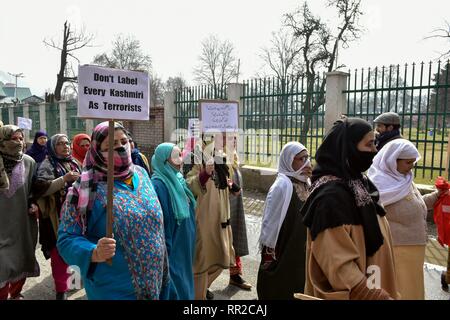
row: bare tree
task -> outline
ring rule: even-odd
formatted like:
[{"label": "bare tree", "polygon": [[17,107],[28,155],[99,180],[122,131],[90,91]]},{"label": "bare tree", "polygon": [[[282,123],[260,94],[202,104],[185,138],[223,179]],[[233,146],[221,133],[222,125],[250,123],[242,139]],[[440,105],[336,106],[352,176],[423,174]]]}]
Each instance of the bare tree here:
[{"label": "bare tree", "polygon": [[350,42],[359,38],[362,31],[359,25],[359,19],[362,14],[361,8],[361,0],[328,0],[327,5],[336,8],[339,21],[337,29],[333,31],[318,17],[313,14],[306,2],[298,9],[294,12],[285,15],[285,25],[291,28],[295,37],[297,37],[301,45],[301,52],[304,71],[304,76],[306,80],[306,91],[304,97],[301,102],[301,108],[304,119],[300,140],[305,143],[307,134],[309,130],[314,113],[324,104],[325,100],[324,90],[325,88],[325,79],[320,79],[320,74],[324,71],[330,72],[341,67],[340,65],[336,65],[338,51],[338,47],[347,48]]},{"label": "bare tree", "polygon": [[[110,54],[106,53],[102,53],[95,56],[93,63],[99,65],[111,68],[148,72],[151,73],[152,69],[151,57],[142,50],[140,41],[131,35],[123,36],[125,35],[117,35],[115,39],[112,43],[112,50]],[[164,86],[161,78],[155,73],[151,75],[150,88],[150,106],[163,105]]]},{"label": "bare tree", "polygon": [[111,54],[103,53],[95,56],[93,62],[96,64],[112,68],[124,69],[138,71],[144,71],[149,72],[151,69],[151,58],[149,55],[142,52],[140,41],[131,36],[117,35],[112,44],[113,48]]},{"label": "bare tree", "polygon": [[150,84],[150,89],[151,95],[150,94],[151,101],[150,99],[151,106],[159,106],[164,105],[164,85],[163,81],[157,74],[153,74],[152,77]]},{"label": "bare tree", "polygon": [[286,79],[291,75],[298,74],[302,71],[301,58],[301,52],[302,48],[298,38],[294,36],[290,29],[281,28],[278,32],[272,32],[271,46],[262,48],[262,52],[259,56],[276,76],[279,80]]},{"label": "bare tree", "polygon": [[445,59],[450,58],[450,24],[447,20],[446,23],[446,28],[439,28],[432,31],[432,35],[424,38],[427,39],[435,38],[447,40],[447,42],[449,45],[449,49],[441,54],[440,55],[438,59]]},{"label": "bare tree", "polygon": [[171,77],[168,78],[165,83],[165,91],[174,91],[177,89],[179,89],[187,86],[187,83],[185,79],[180,75],[179,76]]},{"label": "bare tree", "polygon": [[194,69],[195,80],[199,83],[213,85],[215,90],[217,96],[216,87],[223,89],[225,84],[229,83],[231,80],[239,75],[238,60],[234,54],[234,47],[232,43],[226,40],[222,42],[215,35],[211,35],[202,41],[202,51],[199,57],[199,63],[198,67]]},{"label": "bare tree", "polygon": [[72,83],[77,82],[77,78],[74,73],[70,74],[70,70],[74,70],[68,60],[69,57],[74,59],[79,62],[79,59],[74,54],[74,52],[85,47],[92,47],[91,43],[95,37],[91,34],[86,34],[83,28],[80,32],[78,32],[70,27],[72,26],[65,21],[64,25],[63,38],[62,43],[57,43],[52,39],[49,40],[45,39],[43,41],[45,45],[61,51],[60,60],[60,68],[57,77],[57,81],[54,92],[54,97],[56,101],[61,100],[61,92],[63,87],[66,82],[70,82]]}]

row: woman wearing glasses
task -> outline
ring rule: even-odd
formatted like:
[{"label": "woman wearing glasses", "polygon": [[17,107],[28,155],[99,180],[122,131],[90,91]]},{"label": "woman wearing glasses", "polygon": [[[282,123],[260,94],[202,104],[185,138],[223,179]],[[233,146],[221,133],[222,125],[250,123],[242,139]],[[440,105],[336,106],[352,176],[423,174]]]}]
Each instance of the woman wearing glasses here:
[{"label": "woman wearing glasses", "polygon": [[278,176],[268,193],[265,205],[260,238],[261,262],[258,274],[257,291],[259,299],[293,299],[293,294],[303,292],[305,283],[306,229],[299,211],[309,194],[310,178],[312,171],[308,151],[300,142],[289,142],[282,148],[278,166]]},{"label": "woman wearing glasses", "polygon": [[[161,289],[168,285],[168,266],[164,233],[163,214],[157,195],[146,171],[132,163],[130,145],[125,130],[120,124],[116,123],[114,133],[114,158],[113,167],[114,171],[113,208],[113,238],[106,237],[108,145],[108,122],[102,122],[93,130],[91,147],[86,155],[81,177],[71,188],[61,211],[62,216],[59,229],[57,246],[64,260],[71,265],[77,265],[80,269],[88,299],[93,300],[112,300],[159,299]],[[108,259],[112,259],[112,265],[105,263]]]},{"label": "woman wearing glasses", "polygon": [[47,141],[48,156],[42,163],[37,170],[36,179],[33,186],[33,198],[36,200],[40,210],[39,223],[39,239],[43,253],[46,259],[51,258],[51,262],[52,274],[54,279],[56,292],[56,300],[66,300],[67,280],[70,276],[67,272],[68,266],[61,258],[56,247],[57,233],[60,220],[60,211],[68,190],[72,183],[77,180],[80,174],[80,168],[77,162],[73,159],[69,140],[65,134],[56,134]]}]

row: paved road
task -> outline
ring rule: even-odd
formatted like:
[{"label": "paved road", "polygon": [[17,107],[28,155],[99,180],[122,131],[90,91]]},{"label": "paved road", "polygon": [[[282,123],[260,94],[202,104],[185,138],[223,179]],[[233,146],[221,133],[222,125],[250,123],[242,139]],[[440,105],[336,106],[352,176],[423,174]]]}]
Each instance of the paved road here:
[{"label": "paved road", "polygon": [[[260,231],[262,210],[264,203],[264,195],[256,193],[247,192],[244,201],[247,214],[246,217],[250,254],[242,258],[244,271],[244,278],[255,286],[257,277],[257,272],[259,265],[259,259],[257,243]],[[24,295],[26,299],[47,300],[52,300],[55,296],[51,274],[50,263],[45,260],[39,248],[38,247],[37,252],[38,261],[41,267],[41,276],[36,278],[29,278],[24,288]],[[226,300],[250,300],[257,299],[256,287],[249,291],[245,291],[228,284],[229,280],[229,271],[223,271],[222,273],[212,285],[211,289],[215,295],[215,299]],[[441,290],[440,285],[440,271],[444,270],[444,267],[438,265],[427,263],[424,268],[426,288],[426,299],[437,300],[450,300],[450,294]],[[69,300],[82,299],[86,299],[84,290],[80,290],[69,293]]]}]

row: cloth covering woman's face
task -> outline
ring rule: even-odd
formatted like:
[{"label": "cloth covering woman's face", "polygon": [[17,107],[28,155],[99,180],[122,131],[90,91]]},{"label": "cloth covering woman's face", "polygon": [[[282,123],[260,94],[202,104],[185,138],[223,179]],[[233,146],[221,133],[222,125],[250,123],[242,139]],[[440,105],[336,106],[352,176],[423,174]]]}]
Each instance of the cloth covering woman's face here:
[{"label": "cloth covering woman's face", "polygon": [[70,143],[66,137],[63,136],[59,138],[56,144],[55,151],[55,152],[57,156],[66,157],[70,155],[71,150]]},{"label": "cloth covering woman's face", "polygon": [[[125,145],[130,142],[126,134],[123,130],[115,130],[114,133],[114,149],[125,146]],[[109,139],[107,136],[103,141],[100,146],[100,151],[103,152],[107,152],[108,150],[109,143]]]},{"label": "cloth covering woman's face", "polygon": [[22,131],[19,130],[15,132],[11,135],[11,140],[18,145],[14,148],[17,148],[17,152],[19,152],[23,150],[24,144],[24,137]]},{"label": "cloth covering woman's face", "polygon": [[292,163],[292,167],[293,171],[298,171],[305,163],[309,158],[308,152],[307,150],[303,150],[295,156]]},{"label": "cloth covering woman's face", "polygon": [[401,173],[402,174],[408,174],[412,169],[413,168],[416,161],[416,159],[397,159],[397,171]]},{"label": "cloth covering woman's face", "polygon": [[46,145],[48,139],[47,136],[42,136],[38,138],[37,141],[39,145],[44,146]]},{"label": "cloth covering woman's face", "polygon": [[182,162],[183,160],[181,155],[181,151],[178,146],[174,146],[171,152],[171,155],[168,161],[175,169],[179,171],[181,168]]},{"label": "cloth covering woman's face", "polygon": [[88,139],[84,139],[80,142],[79,146],[87,151],[89,149],[90,145],[90,141]]},{"label": "cloth covering woman's face", "polygon": [[357,146],[357,148],[359,151],[366,152],[377,152],[377,150],[374,143],[375,141],[375,133],[372,131],[370,131],[364,136],[362,140],[360,140]]}]

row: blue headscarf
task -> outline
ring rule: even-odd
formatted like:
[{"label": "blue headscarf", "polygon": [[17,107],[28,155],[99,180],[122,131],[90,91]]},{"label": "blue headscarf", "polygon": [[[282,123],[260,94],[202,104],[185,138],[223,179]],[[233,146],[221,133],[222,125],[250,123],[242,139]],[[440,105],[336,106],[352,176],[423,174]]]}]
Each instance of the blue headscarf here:
[{"label": "blue headscarf", "polygon": [[176,146],[172,143],[163,143],[158,145],[152,158],[151,163],[153,171],[152,180],[159,179],[165,184],[168,190],[173,210],[175,214],[175,217],[178,223],[183,219],[188,218],[190,215],[189,200],[195,208],[196,203],[194,196],[188,187],[181,173],[174,168],[167,160],[171,158],[172,149]]},{"label": "blue headscarf", "polygon": [[37,140],[41,137],[44,136],[48,138],[48,136],[46,132],[42,130],[38,130],[35,134],[34,140],[32,145],[29,150],[27,150],[26,154],[32,157],[36,162],[36,163],[40,163],[44,160],[45,160],[46,156],[48,153],[47,149],[47,145],[40,145]]}]

